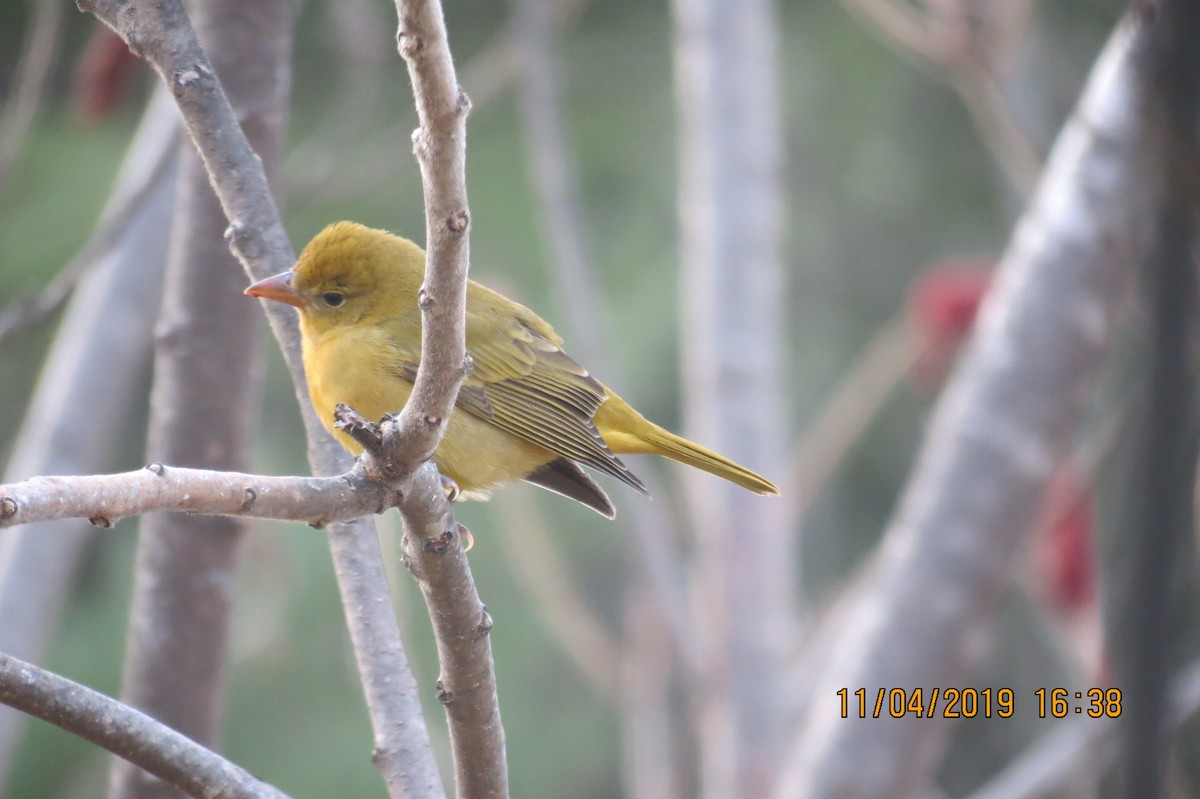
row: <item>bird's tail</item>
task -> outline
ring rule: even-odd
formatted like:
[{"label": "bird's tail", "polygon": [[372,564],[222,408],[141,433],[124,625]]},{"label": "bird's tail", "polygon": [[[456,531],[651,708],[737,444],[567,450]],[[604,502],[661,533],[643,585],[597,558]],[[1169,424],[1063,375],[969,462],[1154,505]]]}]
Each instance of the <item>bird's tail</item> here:
[{"label": "bird's tail", "polygon": [[602,407],[596,415],[597,425],[606,441],[616,454],[654,454],[664,456],[730,481],[759,495],[779,495],[778,488],[770,481],[755,472],[716,453],[671,432],[647,420],[622,401],[613,402],[612,396]]},{"label": "bird's tail", "polygon": [[651,451],[727,480],[760,495],[778,495],[779,491],[775,484],[753,471],[719,454],[655,425],[645,438],[653,447]]}]

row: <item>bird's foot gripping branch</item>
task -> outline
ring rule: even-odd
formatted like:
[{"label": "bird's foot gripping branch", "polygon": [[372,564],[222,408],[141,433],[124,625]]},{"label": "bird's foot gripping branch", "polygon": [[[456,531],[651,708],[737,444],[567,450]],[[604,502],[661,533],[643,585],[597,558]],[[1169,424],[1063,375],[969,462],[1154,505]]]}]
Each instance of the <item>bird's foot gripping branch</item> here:
[{"label": "bird's foot gripping branch", "polygon": [[[333,429],[345,433],[362,447],[358,462],[370,479],[390,485],[399,490],[402,483],[421,465],[422,461],[413,461],[411,450],[402,439],[400,422],[398,414],[386,414],[376,423],[371,422],[347,403],[336,403],[333,414]],[[452,502],[458,496],[457,486],[455,492],[443,491]],[[443,484],[446,478],[441,476]]]}]

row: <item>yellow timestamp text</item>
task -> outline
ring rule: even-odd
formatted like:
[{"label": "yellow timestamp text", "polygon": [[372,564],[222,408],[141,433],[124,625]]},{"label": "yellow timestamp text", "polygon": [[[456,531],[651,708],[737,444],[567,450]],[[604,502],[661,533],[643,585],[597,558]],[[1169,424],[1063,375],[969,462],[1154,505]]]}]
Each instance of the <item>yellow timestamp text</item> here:
[{"label": "yellow timestamp text", "polygon": [[[1011,718],[1017,711],[1017,696],[1011,688],[941,688],[923,689],[882,688],[870,693],[863,687],[853,691],[843,688],[835,692],[840,699],[840,717],[877,718],[901,718],[908,716],[915,718]],[[1064,688],[1042,689],[1033,692],[1039,718],[1063,718],[1071,715],[1116,718],[1122,713],[1122,696],[1119,688],[1094,688],[1084,691],[1072,691]]]}]

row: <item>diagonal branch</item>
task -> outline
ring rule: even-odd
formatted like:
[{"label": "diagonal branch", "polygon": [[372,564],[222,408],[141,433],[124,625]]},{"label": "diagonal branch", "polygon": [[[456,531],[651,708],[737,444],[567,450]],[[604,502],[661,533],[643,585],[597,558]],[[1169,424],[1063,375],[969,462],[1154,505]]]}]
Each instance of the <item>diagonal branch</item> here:
[{"label": "diagonal branch", "polygon": [[10,91],[8,100],[0,111],[0,189],[2,189],[24,144],[32,124],[37,114],[53,69],[61,35],[63,14],[60,0],[38,0],[34,5],[33,15],[15,71],[14,84]]},{"label": "diagonal branch", "polygon": [[932,687],[964,684],[981,651],[979,642],[1011,577],[1011,566],[1027,535],[1046,478],[1068,449],[1098,374],[1105,344],[1132,279],[1129,266],[1147,246],[1149,216],[1157,188],[1147,167],[1141,98],[1130,80],[1130,25],[1121,26],[1100,58],[1076,113],[1061,134],[1036,197],[1017,228],[985,304],[970,347],[934,415],[923,451],[871,569],[841,609],[844,615],[812,692],[813,703],[777,795],[813,798],[836,795],[904,797],[915,795],[946,744],[949,726],[940,719],[841,719],[830,706],[839,687],[852,684],[872,693],[882,686]]},{"label": "diagonal branch", "polygon": [[96,744],[125,759],[196,799],[207,799],[217,796],[229,799],[288,799],[283,793],[244,770],[146,715],[104,695],[63,677],[0,652],[0,702],[58,726]]}]

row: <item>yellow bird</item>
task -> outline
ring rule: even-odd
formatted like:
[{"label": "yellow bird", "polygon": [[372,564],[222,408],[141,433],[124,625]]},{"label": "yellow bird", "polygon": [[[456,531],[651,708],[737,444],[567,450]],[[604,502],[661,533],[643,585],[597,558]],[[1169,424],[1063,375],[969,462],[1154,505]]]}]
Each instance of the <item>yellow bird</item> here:
[{"label": "yellow bird", "polygon": [[[553,328],[529,309],[471,280],[467,290],[466,346],[474,364],[461,389],[445,434],[433,458],[438,468],[470,497],[486,498],[492,488],[521,479],[569,497],[612,519],[616,513],[611,501],[581,466],[609,475],[646,494],[645,486],[616,455],[621,454],[658,454],[731,481],[758,494],[779,494],[775,485],[758,474],[650,422],[568,356]],[[417,297],[424,275],[425,254],[415,243],[390,233],[346,221],[325,227],[304,249],[293,269],[249,286],[246,295],[288,303],[299,309],[303,357],[311,400],[323,424],[355,455],[362,449],[351,437],[333,429],[333,406],[344,402],[371,420],[402,409],[411,392],[420,356],[421,317]]]}]

